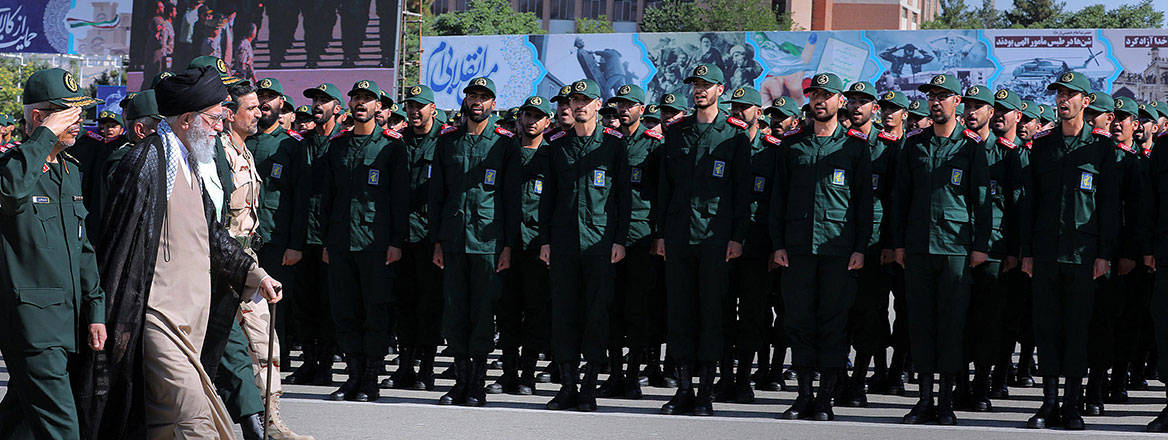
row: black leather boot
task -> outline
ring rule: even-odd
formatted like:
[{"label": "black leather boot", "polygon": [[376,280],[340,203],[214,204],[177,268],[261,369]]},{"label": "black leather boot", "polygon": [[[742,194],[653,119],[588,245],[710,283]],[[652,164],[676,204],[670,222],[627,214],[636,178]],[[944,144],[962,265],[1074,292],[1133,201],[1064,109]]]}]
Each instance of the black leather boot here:
[{"label": "black leather boot", "polygon": [[244,417],[239,423],[240,429],[243,435],[244,440],[264,440],[264,425],[262,413],[257,413]]},{"label": "black leather boot", "polygon": [[640,364],[641,360],[644,356],[644,349],[630,348],[625,375],[624,392],[622,397],[626,399],[637,400],[643,397],[639,378]]},{"label": "black leather boot", "polygon": [[1007,359],[1006,361],[997,363],[994,367],[991,377],[991,388],[988,397],[992,399],[1009,399],[1009,393],[1007,380],[1010,361]]},{"label": "black leather boot", "polygon": [[418,365],[418,369],[413,389],[417,390],[434,391],[434,363],[436,352],[436,347],[432,346],[426,346],[419,349],[417,353]]},{"label": "black leather boot", "polygon": [[905,396],[904,377],[904,373],[906,365],[905,355],[901,349],[894,352],[890,362],[889,369],[885,382],[878,386],[879,392],[883,394]]},{"label": "black leather boot", "polygon": [[382,358],[375,358],[367,357],[358,388],[353,398],[354,401],[363,402],[374,402],[378,400],[380,396],[379,391],[378,375],[383,369]]},{"label": "black leather boot", "polygon": [[1104,393],[1106,378],[1106,371],[1101,368],[1091,368],[1089,371],[1083,410],[1083,415],[1088,416],[1101,416],[1104,412]]},{"label": "black leather boot", "polygon": [[[1147,371],[1145,367],[1146,364],[1142,361],[1138,361],[1130,364],[1130,368],[1128,385],[1128,389],[1133,390],[1142,391],[1148,389],[1148,383],[1146,379],[1146,375]],[[1139,359],[1143,359],[1142,355]]]},{"label": "black leather boot", "polygon": [[538,354],[524,348],[523,354],[519,361],[521,372],[519,383],[514,394],[521,395],[530,395],[534,394],[536,387],[536,366],[538,359]]},{"label": "black leather boot", "polygon": [[[959,374],[953,375],[954,381],[953,386],[954,388],[952,393],[953,397],[953,405],[954,409],[967,410],[972,410],[971,387],[969,375],[967,367]],[[937,405],[940,406],[940,400]],[[937,398],[940,399],[939,393]]]},{"label": "black leather boot", "polygon": [[970,397],[972,410],[978,412],[992,412],[993,408],[989,397],[990,391],[990,366],[987,364],[975,365],[975,373],[974,378],[971,384],[971,392]]},{"label": "black leather boot", "polygon": [[841,378],[846,378],[845,369],[839,368],[832,369],[826,369],[821,375],[819,391],[814,400],[814,407],[811,419],[818,421],[830,421],[834,420],[834,413],[832,409],[832,399],[835,394]]},{"label": "black leather boot", "polygon": [[954,407],[955,377],[965,376],[968,381],[968,374],[963,372],[957,375],[951,374],[941,374],[940,378],[936,412],[938,425],[957,425],[958,422],[954,412]]},{"label": "black leather boot", "polygon": [[810,369],[803,369],[801,368],[797,370],[797,396],[791,407],[781,414],[781,418],[789,420],[804,419],[810,419],[815,401],[813,392],[812,375]]},{"label": "black leather boot", "polygon": [[547,409],[554,410],[563,410],[577,407],[578,393],[576,385],[578,364],[574,362],[570,363],[566,362],[558,365],[557,369],[561,388],[553,398],[553,399],[546,404]]},{"label": "black leather boot", "polygon": [[487,355],[471,356],[469,363],[470,366],[469,373],[467,379],[466,398],[463,405],[468,406],[480,407],[486,405],[486,391],[485,382],[487,367]]},{"label": "black leather boot", "polygon": [[838,404],[847,407],[867,407],[866,388],[865,389],[867,368],[872,356],[861,353],[857,353],[851,377],[845,383],[841,384],[842,390],[841,398]]},{"label": "black leather boot", "polygon": [[902,419],[902,424],[925,424],[933,421],[937,419],[937,409],[933,401],[933,390],[934,378],[932,373],[921,373],[918,378],[920,391],[918,401],[909,412]]},{"label": "black leather boot", "polygon": [[1150,422],[1146,427],[1146,432],[1156,432],[1161,433],[1168,432],[1168,406],[1166,406],[1153,421]]},{"label": "black leather boot", "polygon": [[455,379],[455,383],[448,392],[441,396],[438,403],[441,405],[461,405],[466,402],[469,384],[468,382],[470,373],[468,370],[470,369],[468,356],[456,355],[450,368]]},{"label": "black leather boot", "polygon": [[1124,404],[1129,401],[1127,386],[1128,378],[1128,362],[1122,362],[1114,365],[1112,369],[1112,375],[1110,383],[1110,389],[1106,401],[1107,403]]},{"label": "black leather boot", "polygon": [[501,360],[503,373],[495,382],[487,386],[485,390],[487,394],[499,394],[504,393],[515,394],[519,385],[519,359],[518,350],[509,350],[505,351]]},{"label": "black leather boot", "polygon": [[319,357],[317,353],[319,350],[318,345],[315,341],[311,341],[304,344],[301,357],[302,361],[301,365],[290,375],[285,378],[284,382],[297,385],[306,385],[311,383],[313,378],[316,374],[316,370],[320,368]]},{"label": "black leather boot", "polygon": [[335,363],[333,349],[327,349],[323,346],[318,346],[316,354],[317,358],[317,367],[311,379],[310,384],[318,386],[331,386],[333,383],[333,367]]},{"label": "black leather boot", "polygon": [[[731,349],[726,349],[718,366],[719,378],[714,388],[713,395],[714,401],[721,402],[730,402],[734,400],[735,392],[734,357]],[[699,394],[701,393],[700,384],[699,386]],[[699,376],[702,371],[699,370]]]},{"label": "black leather boot", "polygon": [[888,366],[887,351],[882,349],[872,355],[873,366],[873,375],[866,380],[865,384],[871,387],[874,387],[874,385],[886,382],[888,373]]},{"label": "black leather boot", "polygon": [[643,359],[645,367],[642,375],[646,378],[646,385],[659,388],[668,388],[669,384],[665,377],[664,373],[661,366],[660,351],[659,346],[655,346],[648,349]]},{"label": "black leather boot", "polygon": [[399,363],[396,371],[381,382],[381,387],[388,389],[413,389],[417,379],[417,375],[414,370],[415,348],[404,344],[399,351]]},{"label": "black leather boot", "polygon": [[[618,398],[624,396],[624,386],[625,384],[623,366],[621,359],[623,353],[621,349],[618,347],[608,349],[608,357],[610,374],[606,380],[595,391],[594,396],[606,398]],[[587,374],[587,368],[584,373]],[[583,388],[581,392],[583,395]]]},{"label": "black leather boot", "polygon": [[339,389],[330,394],[329,399],[334,401],[349,400],[355,400],[356,392],[358,390],[363,372],[365,368],[365,358],[361,355],[351,354],[346,356],[346,369],[347,379]]},{"label": "black leather boot", "polygon": [[558,368],[558,364],[552,355],[548,354],[548,362],[543,371],[536,375],[537,382],[542,383],[559,383],[560,379],[560,374]]},{"label": "black leather boot", "polygon": [[1024,387],[1034,387],[1036,384],[1032,376],[1034,363],[1033,355],[1034,349],[1032,345],[1028,346],[1024,345],[1021,352],[1016,375],[1013,382],[1009,386]]},{"label": "black leather boot", "polygon": [[[583,412],[592,412],[597,410],[596,400],[598,391],[597,384],[600,364],[589,363],[584,367],[583,376],[578,394],[577,401],[576,410]],[[618,355],[614,371],[614,374],[620,373],[619,355]]]},{"label": "black leather boot", "polygon": [[1067,377],[1065,384],[1062,411],[1062,420],[1064,428],[1068,430],[1081,430],[1085,429],[1085,424],[1080,411],[1083,390],[1082,387],[1082,377]]},{"label": "black leather boot", "polygon": [[[680,377],[677,364],[667,352],[662,366],[663,380],[664,387],[669,388],[674,388],[679,386],[678,381]],[[687,371],[692,371],[692,365],[688,367]],[[692,383],[692,376],[689,381]]]},{"label": "black leather boot", "polygon": [[764,383],[769,373],[769,365],[770,361],[769,354],[769,346],[765,343],[762,348],[757,351],[758,359],[757,366],[750,379],[754,384],[755,388],[762,390],[766,390],[769,385]]},{"label": "black leather boot", "polygon": [[689,414],[693,411],[695,398],[693,387],[692,373],[688,362],[676,367],[678,377],[677,382],[677,390],[672,398],[660,408],[660,414],[671,415]]},{"label": "black leather boot", "polygon": [[753,362],[755,350],[739,350],[737,370],[735,381],[736,386],[734,396],[734,402],[744,404],[753,403],[755,399],[754,393],[751,387],[751,366]]},{"label": "black leather boot", "polygon": [[1038,410],[1035,415],[1028,419],[1027,424],[1027,428],[1036,429],[1040,429],[1056,427],[1061,425],[1059,408],[1058,403],[1058,391],[1059,379],[1056,375],[1049,377],[1043,377],[1043,403]]},{"label": "black leather boot", "polygon": [[693,415],[698,416],[712,416],[714,413],[712,405],[715,385],[714,380],[714,364],[706,364],[699,368],[699,386],[697,394],[695,398],[693,409]]}]

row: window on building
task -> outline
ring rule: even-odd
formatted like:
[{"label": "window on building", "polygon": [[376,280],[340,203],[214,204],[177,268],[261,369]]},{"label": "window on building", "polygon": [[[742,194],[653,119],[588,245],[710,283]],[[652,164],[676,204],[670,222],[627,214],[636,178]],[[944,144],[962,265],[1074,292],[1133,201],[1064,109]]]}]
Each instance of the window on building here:
[{"label": "window on building", "polygon": [[574,19],[573,1],[569,0],[551,0],[551,19],[565,19],[569,20]]},{"label": "window on building", "polygon": [[912,18],[911,22],[915,24],[919,24],[920,22],[919,15],[917,12],[913,12],[912,14]]},{"label": "window on building", "polygon": [[435,15],[443,14],[449,11],[448,2],[444,0],[437,0],[432,3],[431,12]]},{"label": "window on building", "polygon": [[467,10],[467,5],[468,1],[466,0],[456,0],[455,3],[455,10],[458,11],[463,11]]},{"label": "window on building", "polygon": [[777,13],[783,13],[787,12],[787,0],[771,0],[771,9]]},{"label": "window on building", "polygon": [[582,0],[582,8],[581,15],[585,18],[596,18],[602,15],[608,14],[605,8],[607,1],[605,0]]},{"label": "window on building", "polygon": [[902,8],[902,19],[907,19],[908,17],[908,9],[903,7]]},{"label": "window on building", "polygon": [[611,18],[614,21],[636,21],[637,15],[637,0],[614,0],[614,10],[612,11]]},{"label": "window on building", "polygon": [[538,17],[542,18],[543,6],[543,0],[517,0],[517,12],[532,12]]}]

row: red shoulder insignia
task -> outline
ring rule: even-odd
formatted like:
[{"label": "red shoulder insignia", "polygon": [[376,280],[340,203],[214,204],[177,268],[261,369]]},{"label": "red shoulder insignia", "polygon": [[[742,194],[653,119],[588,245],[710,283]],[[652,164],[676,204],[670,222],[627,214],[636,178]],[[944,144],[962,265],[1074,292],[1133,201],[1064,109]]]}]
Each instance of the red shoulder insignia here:
[{"label": "red shoulder insignia", "polygon": [[776,146],[780,146],[782,141],[778,138],[770,135],[765,135],[764,138],[765,141],[770,143]]},{"label": "red shoulder insignia", "polygon": [[459,128],[458,127],[454,125],[444,125],[441,130],[440,134],[444,135],[455,131]]},{"label": "red shoulder insignia", "polygon": [[783,132],[783,137],[788,137],[792,135],[800,133],[802,130],[802,126],[797,126],[792,129],[784,133]]},{"label": "red shoulder insignia", "polygon": [[1094,128],[1092,131],[1093,134],[1103,136],[1107,138],[1111,138],[1111,134],[1105,129],[1101,128]]},{"label": "red shoulder insignia", "polygon": [[1033,145],[1033,143],[1032,141],[1028,141],[1024,146],[1027,150],[1031,149]]},{"label": "red shoulder insignia", "polygon": [[745,121],[743,121],[734,117],[728,117],[727,122],[740,128],[745,129],[749,126],[748,125]]},{"label": "red shoulder insignia", "polygon": [[911,137],[919,134],[923,132],[923,129],[918,128],[913,130],[906,134],[906,137]]},{"label": "red shoulder insignia", "polygon": [[1129,153],[1137,153],[1137,150],[1135,149],[1131,146],[1126,145],[1121,142],[1116,142],[1117,147],[1124,151],[1125,151]]},{"label": "red shoulder insignia", "polygon": [[287,130],[287,134],[291,137],[298,141],[302,141],[303,137],[298,133],[292,130]]},{"label": "red shoulder insignia", "polygon": [[548,140],[550,142],[562,137],[566,135],[567,131],[560,131],[550,136]]},{"label": "red shoulder insignia", "polygon": [[383,135],[387,136],[388,137],[396,139],[400,139],[402,137],[401,133],[398,132],[387,128],[383,131]]},{"label": "red shoulder insignia", "polygon": [[348,130],[341,130],[329,138],[330,141],[334,139],[338,138],[344,135],[348,134]]},{"label": "red shoulder insignia", "polygon": [[965,136],[977,142],[981,142],[982,138],[975,132],[971,130],[967,129],[962,132]]},{"label": "red shoulder insignia", "polygon": [[5,153],[10,150],[16,147],[16,145],[11,143],[0,146],[0,153]]},{"label": "red shoulder insignia", "polygon": [[999,137],[997,141],[998,144],[1007,147],[1007,148],[1012,150],[1016,148],[1016,144],[1004,138],[1000,137]]},{"label": "red shoulder insignia", "polygon": [[1049,130],[1044,130],[1037,133],[1033,136],[1033,139],[1039,139],[1048,135],[1053,131]]},{"label": "red shoulder insignia", "polygon": [[494,131],[499,134],[505,136],[509,138],[514,136],[515,135],[511,132],[501,127],[496,127]]},{"label": "red shoulder insignia", "polygon": [[87,131],[85,135],[100,142],[104,142],[104,137],[91,131]]},{"label": "red shoulder insignia", "polygon": [[887,140],[892,141],[896,141],[900,139],[900,137],[894,134],[883,131],[882,131],[878,133],[878,137]]},{"label": "red shoulder insignia", "polygon": [[664,124],[667,128],[668,127],[684,119],[684,117],[680,118],[677,118],[670,121],[665,122]]},{"label": "red shoulder insignia", "polygon": [[862,132],[858,130],[854,129],[849,129],[847,133],[847,135],[854,137],[861,140],[867,141],[868,139],[866,135]]},{"label": "red shoulder insignia", "polygon": [[604,133],[619,138],[617,139],[623,138],[623,133],[622,135],[619,131],[609,127],[604,128]]},{"label": "red shoulder insignia", "polygon": [[664,136],[659,132],[655,130],[647,130],[644,132],[644,136],[645,135],[658,140],[662,140]]},{"label": "red shoulder insignia", "polygon": [[1143,149],[1143,153],[1146,157],[1150,158],[1152,153],[1152,149],[1150,148],[1145,148]]}]

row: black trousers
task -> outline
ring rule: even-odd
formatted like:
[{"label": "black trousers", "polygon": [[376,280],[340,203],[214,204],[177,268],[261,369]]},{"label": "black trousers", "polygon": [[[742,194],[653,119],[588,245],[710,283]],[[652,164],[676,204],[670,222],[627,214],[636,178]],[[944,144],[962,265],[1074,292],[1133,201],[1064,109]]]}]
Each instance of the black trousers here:
[{"label": "black trousers", "polygon": [[629,347],[631,351],[637,351],[661,342],[659,334],[664,323],[660,305],[664,300],[659,281],[662,270],[661,257],[650,255],[648,246],[627,247],[625,259],[615,265],[616,277],[610,327],[609,347]]},{"label": "black trousers", "polygon": [[1155,345],[1159,348],[1156,350],[1158,371],[1160,378],[1168,378],[1168,266],[1157,262],[1157,269],[1154,275],[1154,289],[1150,299],[1150,305],[1149,309],[1154,331],[1154,337]]},{"label": "black trousers", "polygon": [[468,254],[460,252],[444,252],[443,289],[444,294],[443,315],[443,334],[451,351],[457,356],[485,356],[493,350],[494,339],[493,306],[501,291],[504,274],[496,272],[497,256],[493,254]]},{"label": "black trousers", "polygon": [[[269,7],[264,8],[268,16],[269,30],[269,45],[272,62],[284,62],[287,51],[291,46],[295,31],[299,22],[302,4],[298,1],[278,0],[268,2]],[[311,17],[307,22],[318,17]]]},{"label": "black trousers", "polygon": [[1033,292],[1033,317],[1035,340],[1038,353],[1038,372],[1042,376],[1084,377],[1087,371],[1088,334],[1097,283],[1092,278],[1093,263],[1069,264],[1036,261],[1034,265]]},{"label": "black trousers", "polygon": [[725,317],[726,339],[727,348],[732,346],[739,350],[755,352],[764,348],[764,341],[769,340],[771,323],[773,316],[769,306],[769,296],[773,288],[774,272],[768,269],[769,258],[766,256],[742,257],[731,262],[730,291],[726,298],[723,312]]},{"label": "black trousers", "polygon": [[607,361],[606,351],[609,340],[610,310],[614,288],[615,269],[609,254],[595,255],[584,255],[574,252],[558,252],[552,251],[550,265],[551,304],[552,316],[552,345],[555,359],[567,362],[577,359],[583,354],[585,361],[599,365]]},{"label": "black trousers", "polygon": [[965,332],[966,362],[972,362],[980,368],[989,367],[997,359],[1003,333],[1003,311],[1008,293],[1006,279],[1001,275],[1001,262],[988,261],[972,270],[973,282]]},{"label": "black trousers", "polygon": [[855,296],[858,273],[847,269],[849,257],[831,256],[789,256],[789,265],[784,271],[782,291],[785,310],[785,327],[792,353],[792,366],[817,369],[846,368],[849,350],[846,334],[849,310],[852,306]]},{"label": "black trousers", "polygon": [[321,261],[322,249],[321,245],[306,245],[302,253],[302,260],[297,266],[293,290],[295,294],[288,299],[294,304],[291,308],[291,315],[299,337],[305,342],[312,341],[318,342],[323,350],[332,353],[336,347],[336,329],[331,311],[332,295],[328,281],[330,277],[328,271],[329,266]]},{"label": "black trousers", "polygon": [[548,346],[548,311],[551,305],[548,267],[539,257],[539,248],[512,253],[512,267],[504,278],[504,285],[496,307],[496,322],[499,332],[499,346],[505,352],[516,352],[522,347],[526,353],[536,353],[546,351]]},{"label": "black trousers", "polygon": [[910,342],[913,363],[920,374],[946,373],[958,373],[966,369],[963,350],[964,330],[969,306],[972,278],[967,256],[930,255],[926,254],[909,254],[906,258],[905,281]]},{"label": "black trousers", "polygon": [[1002,275],[1008,290],[1008,296],[1005,302],[1003,324],[1003,335],[998,353],[999,359],[1012,359],[1016,344],[1033,347],[1034,341],[1032,280],[1018,268],[1016,268]]},{"label": "black trousers", "polygon": [[859,270],[859,283],[855,300],[849,314],[848,335],[857,353],[873,355],[891,346],[891,331],[889,323],[888,312],[893,275],[890,266],[879,264],[880,252],[870,252],[865,255],[865,266]]},{"label": "black trousers", "polygon": [[670,245],[667,240],[665,265],[667,296],[667,339],[669,354],[677,363],[688,362],[715,363],[721,359],[725,340],[722,311],[729,282],[730,264],[725,261],[726,245]]},{"label": "black trousers", "polygon": [[436,346],[442,343],[441,329],[443,298],[442,270],[432,263],[433,243],[421,242],[419,243],[408,243],[403,246],[402,258],[398,265],[398,275],[392,297],[395,332],[401,346]]},{"label": "black trousers", "polygon": [[387,266],[385,262],[386,254],[382,251],[363,251],[359,252],[329,251],[330,284],[332,288],[329,294],[333,295],[332,313],[337,329],[337,341],[342,352],[348,354],[362,354],[369,358],[381,359],[388,353],[390,324],[389,305],[397,263]]},{"label": "black trousers", "polygon": [[[1154,332],[1148,332],[1152,315],[1150,311],[1153,292],[1153,281],[1159,282],[1146,266],[1140,264],[1129,274],[1120,278],[1119,290],[1115,292],[1116,296],[1115,312],[1116,320],[1113,327],[1115,334],[1112,352],[1115,366],[1134,361],[1143,354],[1141,350],[1149,345],[1149,339],[1153,337]],[[1168,348],[1168,345],[1159,346]]]},{"label": "black trousers", "polygon": [[341,0],[339,9],[341,26],[342,46],[345,60],[351,60],[355,61],[360,58],[360,49],[367,34],[367,28],[370,18],[370,6],[371,0]]},{"label": "black trousers", "polygon": [[[333,37],[333,32],[338,16],[338,5],[336,0],[311,0],[304,10],[305,45],[307,60],[311,62],[320,61]],[[364,33],[364,26],[360,29]]]}]

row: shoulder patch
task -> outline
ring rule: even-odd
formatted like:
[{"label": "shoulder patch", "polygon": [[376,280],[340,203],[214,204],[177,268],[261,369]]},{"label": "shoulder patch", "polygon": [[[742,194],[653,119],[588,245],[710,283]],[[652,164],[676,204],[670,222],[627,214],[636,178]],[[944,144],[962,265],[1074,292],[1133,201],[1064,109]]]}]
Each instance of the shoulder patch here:
[{"label": "shoulder patch", "polygon": [[67,161],[75,164],[80,165],[80,161],[78,159],[66,152],[62,151],[59,155]]},{"label": "shoulder patch", "polygon": [[783,132],[783,137],[787,137],[800,133],[802,130],[802,126],[797,126],[792,129],[784,133]]},{"label": "shoulder patch", "polygon": [[623,134],[619,132],[619,131],[609,127],[604,128],[604,133],[619,138],[617,139],[623,138]]},{"label": "shoulder patch", "polygon": [[878,137],[887,140],[892,141],[896,141],[900,139],[900,137],[894,134],[883,131],[882,131],[878,133]]},{"label": "shoulder patch", "polygon": [[765,135],[764,137],[764,141],[765,141],[772,144],[776,146],[780,146],[782,141],[778,138],[771,135]]},{"label": "shoulder patch", "polygon": [[1092,131],[1093,134],[1101,136],[1108,138],[1111,138],[1111,134],[1105,129],[1101,128],[1094,128]]},{"label": "shoulder patch", "polygon": [[509,138],[514,136],[515,135],[511,132],[501,127],[496,127],[494,131],[499,134],[505,136]]},{"label": "shoulder patch", "polygon": [[655,130],[645,130],[644,135],[658,140],[662,140],[664,136],[659,132]]},{"label": "shoulder patch", "polygon": [[401,133],[398,132],[390,129],[385,129],[382,134],[388,137],[396,139],[400,139],[402,137]]},{"label": "shoulder patch", "polygon": [[104,142],[104,137],[95,133],[91,131],[87,131],[85,135],[100,142]]},{"label": "shoulder patch", "polygon": [[1033,143],[1032,141],[1028,141],[1024,146],[1027,150],[1031,149],[1033,147]]},{"label": "shoulder patch", "polygon": [[458,127],[453,125],[444,125],[441,130],[440,134],[444,135],[455,131],[459,128]]},{"label": "shoulder patch", "polygon": [[668,127],[684,119],[684,117],[682,118],[678,118],[668,121],[664,123],[664,126]]},{"label": "shoulder patch", "polygon": [[337,138],[345,135],[348,134],[348,130],[341,130],[329,138],[330,141]]},{"label": "shoulder patch", "polygon": [[925,130],[918,128],[913,130],[906,134],[906,137],[910,137],[915,136],[922,133]]},{"label": "shoulder patch", "polygon": [[567,132],[562,130],[550,136],[548,139],[549,142],[554,141],[566,135]]},{"label": "shoulder patch", "polygon": [[1037,133],[1033,136],[1033,139],[1039,139],[1048,135],[1052,133],[1052,131],[1050,130],[1044,130]]},{"label": "shoulder patch", "polygon": [[1012,150],[1016,148],[1016,144],[1004,138],[1000,137],[999,137],[997,141],[998,144],[1007,147],[1007,148]]},{"label": "shoulder patch", "polygon": [[971,130],[967,129],[962,132],[965,136],[977,142],[981,142],[982,138],[975,132]]},{"label": "shoulder patch", "polygon": [[1137,150],[1136,150],[1130,146],[1126,145],[1121,142],[1116,142],[1116,146],[1120,149],[1126,152],[1131,153],[1137,153]]},{"label": "shoulder patch", "polygon": [[858,130],[854,129],[849,129],[847,133],[847,135],[851,136],[858,139],[866,141],[868,140],[867,136],[862,132]]},{"label": "shoulder patch", "polygon": [[1150,148],[1145,148],[1143,149],[1143,153],[1146,157],[1150,158],[1152,154],[1152,149]]},{"label": "shoulder patch", "polygon": [[287,130],[287,134],[294,139],[298,141],[302,141],[303,137],[298,133],[292,130]]},{"label": "shoulder patch", "polygon": [[727,122],[740,128],[745,129],[749,126],[748,125],[745,121],[743,121],[734,117],[728,117]]}]

